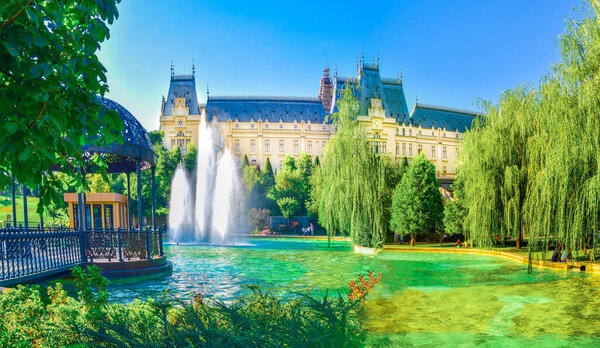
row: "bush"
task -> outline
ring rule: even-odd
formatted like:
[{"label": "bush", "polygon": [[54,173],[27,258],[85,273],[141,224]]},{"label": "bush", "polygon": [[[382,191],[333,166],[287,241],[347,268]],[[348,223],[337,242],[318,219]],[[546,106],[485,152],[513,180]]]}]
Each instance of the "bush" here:
[{"label": "bush", "polygon": [[202,294],[194,294],[191,300],[180,300],[167,291],[158,298],[145,301],[136,300],[127,304],[110,304],[106,291],[107,280],[100,276],[99,269],[93,266],[84,270],[78,267],[72,270],[78,290],[79,299],[68,296],[60,284],[48,288],[48,300],[43,300],[39,286],[21,286],[4,292],[0,297],[0,346],[58,347],[71,345],[105,347],[169,346],[174,347],[215,346],[239,347],[310,346],[362,346],[364,336],[359,319],[362,300],[372,285],[357,291],[351,290],[357,287],[355,282],[349,284],[353,298],[344,297],[339,293],[332,297],[325,295],[321,300],[311,296],[307,293],[284,296],[249,285],[250,294],[239,296],[232,301],[209,300]]}]

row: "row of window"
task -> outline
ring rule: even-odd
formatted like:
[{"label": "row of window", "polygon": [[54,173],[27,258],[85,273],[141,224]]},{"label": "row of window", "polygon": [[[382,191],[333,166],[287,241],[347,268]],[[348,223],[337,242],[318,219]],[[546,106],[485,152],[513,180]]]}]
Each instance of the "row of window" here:
[{"label": "row of window", "polygon": [[[400,143],[396,141],[396,155],[409,156],[413,156],[413,144],[409,143],[408,146],[408,155],[407,152],[407,148],[406,143],[402,143],[400,152]],[[435,159],[437,155],[436,152],[436,146],[432,144],[431,149],[431,154],[430,158]],[[447,159],[447,147],[442,147],[442,159]],[[417,154],[421,153],[423,149],[423,145],[418,145]],[[459,148],[455,148],[457,158],[459,154]]]},{"label": "row of window", "polygon": [[[266,153],[272,152],[270,146],[271,144],[269,138],[264,141],[264,148]],[[250,152],[252,153],[256,152],[256,140],[251,138],[250,143]],[[299,141],[294,139],[293,144],[293,153],[299,153]],[[234,152],[239,153],[240,151],[240,140],[236,139],[234,142]],[[279,153],[285,153],[285,147],[284,140],[279,140]],[[306,144],[307,144],[307,153],[313,153],[313,142],[309,140]],[[325,142],[323,142],[323,147],[325,146]]]},{"label": "row of window", "polygon": [[[409,128],[408,132],[408,136],[412,136],[412,129]],[[402,136],[404,136],[406,135],[406,131],[404,127],[402,130]],[[396,135],[400,135],[400,133],[399,128],[396,128]],[[422,131],[420,130],[418,130],[418,135],[422,135]],[[431,134],[433,136],[435,136],[435,133],[432,129]],[[444,131],[442,136],[445,138],[446,136],[446,131],[445,133]],[[459,136],[458,132],[457,134],[456,132],[455,137],[458,138]]]},{"label": "row of window", "polygon": [[[284,127],[282,122],[278,125],[280,126],[278,127],[282,129]],[[269,127],[269,124],[265,124],[264,127],[266,129],[270,128]],[[309,130],[311,130],[311,126],[309,123],[307,126],[308,131]],[[326,125],[322,125],[322,129],[324,130],[326,129]],[[239,128],[239,124],[236,123],[235,126],[235,128]],[[251,126],[251,128],[253,128],[255,127],[254,123],[252,123]],[[297,129],[297,124],[295,124],[294,127],[294,129]]]}]

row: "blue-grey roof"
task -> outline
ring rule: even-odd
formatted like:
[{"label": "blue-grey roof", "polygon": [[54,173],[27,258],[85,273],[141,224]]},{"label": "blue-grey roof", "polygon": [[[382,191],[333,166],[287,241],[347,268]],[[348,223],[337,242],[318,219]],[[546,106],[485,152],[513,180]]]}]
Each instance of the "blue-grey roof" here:
[{"label": "blue-grey roof", "polygon": [[206,105],[206,111],[208,120],[212,120],[216,115],[218,121],[224,121],[228,120],[244,122],[263,120],[267,120],[271,122],[279,122],[279,120],[286,122],[302,121],[314,123],[322,123],[327,113],[322,103],[318,98],[288,97],[263,97],[259,96],[239,97],[231,97],[209,96]]},{"label": "blue-grey roof", "polygon": [[120,144],[116,142],[101,147],[87,144],[83,146],[82,151],[90,153],[99,153],[117,155],[106,159],[109,173],[120,172],[131,172],[136,170],[136,160],[140,160],[142,164],[142,168],[147,168],[154,165],[155,161],[155,155],[152,143],[146,130],[141,124],[128,110],[118,103],[108,98],[98,97],[99,102],[104,108],[116,112],[120,117],[124,125],[124,128],[121,133],[124,142]]},{"label": "blue-grey roof", "polygon": [[437,106],[421,104],[417,103],[413,109],[410,118],[410,124],[416,126],[420,126],[424,128],[438,128],[445,129],[449,131],[453,131],[464,132],[469,129],[473,121],[479,114],[475,112],[464,110],[448,108]]},{"label": "blue-grey roof", "polygon": [[[363,64],[359,74],[359,78],[354,78],[336,77],[334,85],[334,95],[336,99],[340,96],[340,92],[347,81],[356,85],[355,97],[359,100],[359,115],[368,115],[368,109],[371,107],[370,102],[372,98],[382,99],[382,105],[386,112],[386,117],[390,117],[396,119],[400,123],[408,119],[409,115],[401,79],[382,79],[380,75],[378,66],[371,64]],[[332,112],[337,111],[334,106]]]},{"label": "blue-grey roof", "polygon": [[189,114],[196,115],[200,113],[199,108],[194,75],[172,75],[171,78],[169,90],[167,98],[163,107],[162,114],[166,116],[172,116],[172,108],[175,104],[175,98],[186,98],[185,104],[189,109]]}]

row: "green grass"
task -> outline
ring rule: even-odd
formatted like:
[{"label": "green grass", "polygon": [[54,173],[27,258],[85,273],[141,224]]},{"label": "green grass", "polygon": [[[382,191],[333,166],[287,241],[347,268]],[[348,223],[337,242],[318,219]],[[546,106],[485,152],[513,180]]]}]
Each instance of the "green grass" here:
[{"label": "green grass", "polygon": [[[10,215],[12,221],[13,218],[11,194],[4,193],[0,193],[0,227],[4,227],[7,220],[7,216]],[[31,223],[40,224],[40,217],[36,212],[39,199],[35,197],[28,197],[27,201],[28,221]],[[68,217],[66,213],[66,209],[61,209],[61,216],[53,217],[49,215],[44,215],[44,224],[58,224],[61,220],[68,224]],[[23,197],[20,195],[16,195],[16,204],[17,220],[18,224],[22,224],[24,217],[24,212]]]}]

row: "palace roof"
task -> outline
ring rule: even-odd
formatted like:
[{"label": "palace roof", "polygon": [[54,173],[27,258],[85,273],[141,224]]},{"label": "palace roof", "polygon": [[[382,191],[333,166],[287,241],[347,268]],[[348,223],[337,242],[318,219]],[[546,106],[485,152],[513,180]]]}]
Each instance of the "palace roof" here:
[{"label": "palace roof", "polygon": [[453,131],[464,132],[469,129],[475,117],[476,117],[480,114],[472,111],[422,104],[416,103],[411,113],[409,122],[414,126],[420,126],[424,128],[438,128],[445,129],[449,131]]},{"label": "palace roof", "polygon": [[[401,79],[381,78],[379,71],[378,65],[364,63],[359,71],[359,78],[335,77],[333,95],[338,98],[344,85],[348,82],[356,85],[355,97],[359,100],[359,115],[367,115],[370,107],[370,98],[382,99],[382,105],[386,112],[386,117],[394,118],[400,123],[409,118],[409,115]],[[337,111],[334,105],[332,112]]]},{"label": "palace roof", "polygon": [[189,75],[176,75],[172,74],[170,84],[168,95],[162,106],[162,114],[166,116],[172,116],[172,108],[175,104],[175,98],[186,98],[185,104],[189,109],[189,114],[196,115],[200,113],[195,83],[195,78],[193,74]]},{"label": "palace roof", "polygon": [[224,121],[229,120],[233,121],[246,122],[262,120],[272,122],[287,122],[302,121],[314,123],[322,123],[328,113],[324,108],[321,101],[317,98],[307,97],[285,97],[263,96],[209,96],[206,105],[206,111],[207,117],[210,121],[216,116],[218,121]]}]

